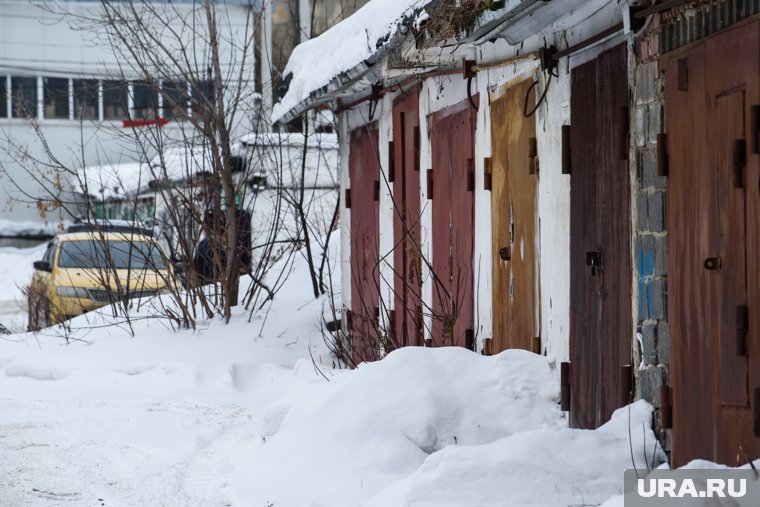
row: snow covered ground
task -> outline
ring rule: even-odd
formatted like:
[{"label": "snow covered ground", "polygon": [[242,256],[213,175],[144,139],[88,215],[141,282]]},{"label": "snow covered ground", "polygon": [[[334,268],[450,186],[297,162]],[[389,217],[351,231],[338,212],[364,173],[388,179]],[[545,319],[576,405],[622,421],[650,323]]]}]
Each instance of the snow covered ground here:
[{"label": "snow covered ground", "polygon": [[[151,311],[147,305],[135,311],[134,337],[124,325],[103,327],[110,314],[81,316],[73,322],[68,345],[59,328],[0,338],[0,505],[114,505],[118,506],[171,505],[282,507],[401,506],[438,507],[598,505],[621,491],[624,468],[658,465],[663,458],[649,429],[650,407],[641,402],[619,411],[610,423],[595,431],[570,430],[558,405],[557,365],[550,359],[517,350],[486,358],[458,348],[396,350],[384,360],[351,371],[336,369],[318,328],[327,300],[311,298],[304,263],[297,261],[287,282],[271,307],[251,317],[240,307],[228,325],[216,320],[199,322],[198,331],[173,331],[161,320],[140,318]],[[42,252],[1,250],[0,259],[19,257],[30,261]],[[2,281],[6,290],[14,274],[11,270]]]}]

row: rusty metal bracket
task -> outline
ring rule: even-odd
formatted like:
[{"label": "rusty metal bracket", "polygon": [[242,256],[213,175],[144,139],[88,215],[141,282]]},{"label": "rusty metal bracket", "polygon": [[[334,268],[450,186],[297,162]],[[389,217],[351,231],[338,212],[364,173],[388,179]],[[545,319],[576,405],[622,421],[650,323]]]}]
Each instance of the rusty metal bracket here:
[{"label": "rusty metal bracket", "polygon": [[467,98],[469,102],[472,109],[478,110],[478,104],[474,101],[471,88],[472,83],[473,79],[478,75],[474,68],[476,64],[476,60],[469,60],[463,57],[462,62],[462,71],[463,77],[467,79]]}]

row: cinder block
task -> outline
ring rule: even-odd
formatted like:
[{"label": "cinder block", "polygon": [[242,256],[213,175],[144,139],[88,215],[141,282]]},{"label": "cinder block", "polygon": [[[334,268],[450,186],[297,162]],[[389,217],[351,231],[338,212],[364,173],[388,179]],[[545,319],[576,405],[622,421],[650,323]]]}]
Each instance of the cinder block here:
[{"label": "cinder block", "polygon": [[657,338],[658,358],[658,362],[662,364],[669,364],[669,348],[670,344],[669,337],[669,324],[665,321],[660,321],[657,326]]},{"label": "cinder block", "polygon": [[635,213],[636,221],[635,226],[636,230],[641,232],[649,230],[648,217],[648,206],[649,196],[644,192],[637,192],[635,197],[636,203],[636,215]]},{"label": "cinder block", "polygon": [[654,262],[654,269],[652,274],[656,276],[665,276],[668,272],[668,263],[667,236],[658,236],[654,238],[655,245],[654,248],[655,253]]},{"label": "cinder block", "polygon": [[648,195],[647,208],[647,223],[649,231],[657,232],[661,232],[666,229],[665,210],[665,193],[661,191],[657,191]]},{"label": "cinder block", "polygon": [[648,309],[650,319],[667,319],[667,283],[665,279],[653,279],[648,287],[649,291],[648,296],[649,307]]},{"label": "cinder block", "polygon": [[655,101],[655,62],[637,65],[635,75],[635,101],[637,105]]},{"label": "cinder block", "polygon": [[641,330],[642,338],[642,360],[644,366],[655,366],[659,363],[658,356],[657,325],[650,323],[642,326]]},{"label": "cinder block", "polygon": [[637,371],[637,378],[640,397],[653,405],[654,407],[659,408],[659,396],[660,386],[666,383],[666,373],[665,368],[653,366]]}]

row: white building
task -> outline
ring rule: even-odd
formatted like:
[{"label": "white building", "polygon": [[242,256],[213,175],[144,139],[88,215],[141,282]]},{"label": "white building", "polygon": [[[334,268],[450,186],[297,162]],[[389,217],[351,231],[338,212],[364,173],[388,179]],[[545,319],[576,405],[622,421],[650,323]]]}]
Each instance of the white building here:
[{"label": "white building", "polygon": [[[156,137],[160,136],[162,144],[196,135],[181,117],[195,114],[186,98],[179,90],[195,90],[189,83],[201,83],[207,78],[210,65],[206,20],[201,6],[192,2],[150,2],[140,17],[149,27],[130,34],[143,42],[148,38],[153,47],[165,46],[166,60],[178,58],[176,77],[170,75],[173,65],[157,61],[161,71],[151,77],[161,82],[162,93],[143,82],[152,65],[130,58],[131,44],[116,40],[97,24],[87,20],[103,15],[98,1],[64,1],[56,2],[3,0],[0,4],[0,161],[3,177],[0,187],[0,218],[18,221],[41,221],[40,211],[52,213],[50,188],[57,188],[65,201],[67,177],[60,178],[61,166],[70,169],[69,176],[82,167],[148,161],[155,156]],[[239,107],[232,128],[234,137],[251,132],[256,105],[253,36],[256,20],[255,3],[244,0],[220,0],[214,4],[220,43],[220,70],[226,81],[225,94],[239,94]],[[135,28],[135,23],[127,22],[124,26]]]}]

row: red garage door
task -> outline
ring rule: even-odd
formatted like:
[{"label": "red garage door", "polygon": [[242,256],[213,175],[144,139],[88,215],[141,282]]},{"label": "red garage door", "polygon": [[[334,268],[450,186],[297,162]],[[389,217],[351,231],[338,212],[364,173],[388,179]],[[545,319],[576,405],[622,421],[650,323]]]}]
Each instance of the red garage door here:
[{"label": "red garage door", "polygon": [[435,345],[456,345],[474,348],[473,315],[473,269],[474,201],[473,197],[474,171],[473,161],[475,110],[470,107],[469,101],[465,101],[432,115],[431,137],[433,166],[428,175],[428,199],[432,199],[432,240],[433,246],[432,259],[433,271],[432,290],[433,294],[432,319],[432,339]]}]

